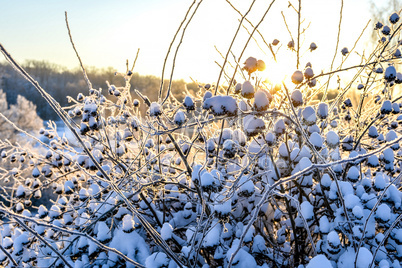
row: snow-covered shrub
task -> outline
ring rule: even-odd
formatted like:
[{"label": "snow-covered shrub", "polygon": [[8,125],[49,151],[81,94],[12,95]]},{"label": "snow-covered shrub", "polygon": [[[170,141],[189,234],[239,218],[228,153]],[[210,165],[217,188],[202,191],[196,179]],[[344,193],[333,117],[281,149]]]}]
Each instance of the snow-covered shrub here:
[{"label": "snow-covered shrub", "polygon": [[[43,154],[2,140],[0,144],[2,164],[13,167],[0,169],[1,175],[6,184],[2,185],[0,262],[2,266],[43,267],[255,267],[368,267],[373,264],[382,267],[399,267],[402,260],[402,215],[400,124],[400,96],[394,97],[399,79],[394,46],[380,41],[371,58],[363,64],[347,68],[359,70],[362,75],[347,83],[358,85],[358,98],[345,98],[350,86],[343,88],[335,99],[329,102],[326,91],[321,100],[316,100],[314,86],[326,87],[328,73],[314,74],[311,63],[307,63],[304,72],[297,70],[288,74],[293,84],[276,85],[260,78],[266,66],[264,61],[251,56],[245,60],[242,68],[234,67],[236,82],[231,78],[222,86],[199,83],[199,92],[189,93],[181,101],[169,92],[160,91],[156,101],[130,88],[131,70],[117,74],[127,86],[108,85],[106,91],[93,88],[88,80],[88,93],[70,97],[71,105],[63,109],[13,61],[10,55],[1,47],[6,57],[40,92],[72,132],[75,140],[59,134],[53,123],[38,132],[50,142],[39,144],[44,148]],[[399,15],[395,13],[389,17],[392,28],[378,22],[374,30],[392,38],[400,33]],[[52,190],[56,197],[49,205],[33,206],[31,199],[42,199],[42,192]],[[300,46],[293,41],[288,42],[289,53],[299,55]],[[351,51],[344,47],[340,52],[345,59]],[[312,53],[318,46],[312,42],[308,48]],[[297,69],[304,58],[297,56]],[[272,45],[279,45],[276,38]]]}]

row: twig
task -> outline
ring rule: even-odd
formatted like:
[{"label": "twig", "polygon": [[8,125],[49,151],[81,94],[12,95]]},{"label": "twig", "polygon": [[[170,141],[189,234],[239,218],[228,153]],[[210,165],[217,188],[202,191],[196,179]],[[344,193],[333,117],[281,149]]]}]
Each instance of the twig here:
[{"label": "twig", "polygon": [[85,68],[80,57],[73,41],[69,25],[68,21],[67,12],[66,10],[65,15],[65,19],[66,25],[68,32],[68,36],[69,34],[70,41],[78,59],[83,73],[84,78],[87,84],[89,90],[92,89],[92,84],[89,79],[86,72]]}]

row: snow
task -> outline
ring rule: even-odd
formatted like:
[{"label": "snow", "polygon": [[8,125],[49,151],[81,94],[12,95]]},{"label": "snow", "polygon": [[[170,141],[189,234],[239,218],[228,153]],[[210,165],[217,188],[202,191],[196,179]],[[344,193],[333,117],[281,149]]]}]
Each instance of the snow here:
[{"label": "snow", "polygon": [[174,118],[174,122],[179,126],[183,125],[185,123],[186,119],[185,113],[183,111],[179,110],[178,110],[175,115]]},{"label": "snow", "polygon": [[330,177],[326,172],[321,178],[321,184],[324,189],[329,189],[331,185],[332,181]]},{"label": "snow", "polygon": [[310,79],[310,78],[314,77],[314,73],[312,69],[313,68],[307,67],[309,68],[306,68],[304,72],[304,76],[306,79]]},{"label": "snow", "polygon": [[[396,71],[395,67],[391,65],[392,66],[388,66],[385,71],[384,75],[384,79],[388,82],[393,82],[391,81],[395,80],[396,76]],[[383,30],[384,32],[385,27],[386,27],[388,26],[384,26]]]},{"label": "snow", "polygon": [[[389,142],[393,141],[398,138],[398,137],[397,133],[393,130],[390,130],[386,135],[385,139],[388,143]],[[400,149],[399,148],[399,144],[397,143],[393,145],[390,147],[394,150]]]},{"label": "snow", "polygon": [[122,225],[122,229],[125,233],[129,233],[133,231],[135,227],[134,226],[134,222],[131,215],[128,214],[123,217]]},{"label": "snow", "polygon": [[254,97],[255,91],[254,87],[251,83],[250,81],[246,81],[242,84],[241,95],[245,98],[246,98],[250,99]]},{"label": "snow", "polygon": [[377,138],[379,135],[376,127],[374,126],[370,126],[368,132],[369,137],[373,138]]},{"label": "snow", "polygon": [[375,215],[376,220],[380,221],[382,223],[388,222],[391,218],[391,210],[388,205],[383,203],[384,204],[379,205],[376,210]]},{"label": "snow", "polygon": [[[243,249],[241,248],[237,253],[234,258],[232,263],[232,267],[241,268],[257,268],[257,264],[254,257],[247,252]],[[238,243],[239,242],[235,241],[232,243],[232,247],[227,251],[226,258],[228,262],[231,258],[231,257],[235,252],[237,248]]]},{"label": "snow", "polygon": [[240,146],[244,146],[246,143],[247,139],[244,133],[241,129],[237,129],[233,131],[233,135],[232,137],[234,141],[237,141]]},{"label": "snow", "polygon": [[329,148],[334,148],[338,146],[340,141],[339,137],[337,133],[333,131],[328,131],[327,135],[326,136],[326,142]]},{"label": "snow", "polygon": [[400,113],[400,108],[398,103],[392,103],[392,113],[396,114],[399,113]]},{"label": "snow", "polygon": [[[359,250],[359,254],[357,259],[356,262],[356,268],[368,268],[371,263],[373,259],[373,255],[372,254],[367,248],[363,247],[362,246]],[[353,262],[354,264],[354,260],[353,258]],[[341,268],[340,266],[339,268]]]},{"label": "snow", "polygon": [[394,13],[390,15],[389,20],[392,24],[394,24],[398,22],[400,17],[399,17],[398,13]]},{"label": "snow", "polygon": [[191,97],[187,95],[184,99],[183,104],[185,106],[187,110],[194,110],[195,108],[194,102],[192,98]]},{"label": "snow", "polygon": [[368,157],[367,161],[367,165],[370,167],[375,167],[379,166],[379,161],[377,156],[376,155],[372,155]]},{"label": "snow", "polygon": [[255,191],[254,187],[254,183],[251,181],[249,176],[244,175],[242,176],[241,176],[238,183],[239,187],[238,192],[239,196],[251,196],[254,192]]},{"label": "snow", "polygon": [[317,111],[317,116],[321,119],[326,119],[328,115],[328,104],[323,102],[322,102],[318,104]]},{"label": "snow", "polygon": [[314,212],[314,208],[309,201],[305,201],[300,205],[301,209],[301,212],[304,218],[308,221],[313,220],[315,215]]},{"label": "snow", "polygon": [[331,268],[333,267],[331,263],[325,256],[325,255],[320,254],[311,259],[309,263],[306,267],[307,268]]},{"label": "snow", "polygon": [[357,182],[358,181],[360,176],[360,172],[358,168],[355,166],[351,166],[348,171],[347,174],[347,179],[353,183]]},{"label": "snow", "polygon": [[338,248],[340,245],[341,244],[338,233],[336,231],[332,231],[328,234],[327,238],[328,244],[333,248]]},{"label": "snow", "polygon": [[384,163],[389,164],[389,163],[393,163],[394,161],[394,151],[390,148],[388,148],[383,151],[382,156]]},{"label": "snow", "polygon": [[391,101],[387,100],[385,100],[382,105],[381,109],[381,113],[384,114],[388,114],[392,112],[392,105]]},{"label": "snow", "polygon": [[216,221],[211,224],[211,228],[208,230],[206,235],[203,241],[203,247],[207,248],[211,248],[215,247],[219,244],[220,236],[220,235],[222,231],[222,225]]},{"label": "snow", "polygon": [[168,223],[164,223],[160,231],[160,232],[162,239],[167,240],[172,239],[173,229],[173,227]]},{"label": "snow", "polygon": [[390,27],[386,25],[384,26],[383,27],[382,31],[381,31],[383,35],[389,35],[391,31]]},{"label": "snow", "polygon": [[364,214],[363,215],[363,210],[361,206],[357,205],[358,206],[354,206],[352,210],[353,215],[358,219],[359,219],[359,220],[363,218]]},{"label": "snow", "polygon": [[2,241],[2,245],[5,249],[9,249],[12,248],[14,243],[12,239],[10,238],[12,237],[4,237]]},{"label": "snow", "polygon": [[301,92],[299,91],[301,90],[296,90],[292,92],[291,97],[292,102],[295,108],[296,107],[297,107],[303,104],[303,97]]},{"label": "snow", "polygon": [[249,136],[254,136],[258,134],[264,129],[265,129],[265,124],[263,120],[253,115],[247,115],[247,116],[243,118],[243,129],[246,135]]},{"label": "snow", "polygon": [[316,114],[314,108],[310,106],[308,106],[303,110],[302,115],[302,117],[305,124],[310,126],[311,125],[315,124],[317,119],[316,116]]},{"label": "snow", "polygon": [[320,150],[322,147],[323,143],[321,135],[316,132],[315,132],[311,134],[309,140],[312,145],[317,149],[315,150]]},{"label": "snow", "polygon": [[293,83],[298,84],[302,83],[303,81],[303,73],[301,71],[297,70],[292,74],[291,78]]},{"label": "snow", "polygon": [[274,133],[277,135],[284,134],[286,129],[285,123],[284,123],[283,119],[280,119],[276,121],[274,127]]},{"label": "snow", "polygon": [[150,114],[150,116],[154,116],[154,117],[158,116],[162,114],[161,110],[161,106],[160,104],[156,102],[152,102],[150,106],[149,112]]},{"label": "snow", "polygon": [[244,63],[244,67],[243,67],[248,73],[249,74],[250,74],[256,71],[257,69],[257,59],[253,57],[250,57],[246,59]]},{"label": "snow", "polygon": [[298,164],[300,168],[300,172],[301,171],[305,169],[310,168],[312,165],[312,163],[308,157],[302,157]]},{"label": "snow", "polygon": [[[130,258],[142,264],[145,264],[145,259],[149,256],[149,252],[148,248],[149,248],[144,240],[138,233],[134,231],[130,233],[126,233],[119,229],[116,229],[113,235],[113,239],[108,246],[116,249]],[[109,260],[108,264],[110,265],[114,264],[118,260],[118,256],[111,252],[109,252]],[[134,267],[131,263],[126,263],[126,267]]]},{"label": "snow", "polygon": [[203,108],[205,109],[209,109],[213,115],[217,116],[222,115],[230,115],[228,116],[236,115],[237,111],[237,106],[238,108],[236,101],[233,97],[229,96],[216,96],[205,99],[203,103]]},{"label": "snow", "polygon": [[261,90],[258,90],[255,95],[254,104],[254,109],[257,111],[263,111],[268,109],[270,101],[268,99],[267,94],[270,94],[265,92]]},{"label": "snow", "polygon": [[16,196],[19,198],[24,197],[26,194],[26,190],[24,186],[23,185],[19,185],[16,192]]}]

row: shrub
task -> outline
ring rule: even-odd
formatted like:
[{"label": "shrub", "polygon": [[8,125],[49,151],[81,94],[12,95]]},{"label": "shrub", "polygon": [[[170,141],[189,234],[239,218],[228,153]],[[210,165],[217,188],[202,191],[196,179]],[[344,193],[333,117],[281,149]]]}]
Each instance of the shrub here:
[{"label": "shrub", "polygon": [[[110,86],[106,92],[93,88],[88,80],[89,94],[71,98],[71,105],[64,110],[23,70],[1,46],[2,52],[13,66],[36,87],[72,132],[79,144],[74,144],[64,136],[60,136],[51,124],[39,133],[50,140],[45,154],[38,154],[28,149],[7,143],[1,143],[3,162],[25,158],[27,163],[11,170],[2,170],[2,176],[13,182],[12,187],[3,187],[3,194],[10,204],[0,206],[0,210],[5,216],[1,223],[2,242],[0,260],[4,266],[135,267],[295,267],[302,263],[314,268],[318,264],[341,267],[367,267],[372,264],[399,267],[402,256],[402,241],[400,175],[400,119],[400,97],[392,98],[392,93],[396,87],[394,69],[387,67],[384,75],[375,71],[383,65],[394,64],[394,48],[389,41],[400,33],[398,21],[392,14],[393,25],[386,34],[377,22],[376,29],[391,38],[380,44],[365,64],[353,67],[361,73],[367,72],[358,103],[354,105],[345,95],[350,87],[343,88],[331,103],[324,96],[320,104],[313,100],[312,87],[319,83],[325,86],[327,73],[315,75],[312,69],[304,74],[296,70],[292,77],[294,89],[284,83],[279,91],[277,85],[262,82],[258,74],[266,64],[253,57],[249,58],[241,70],[234,69],[245,77],[240,86],[232,78],[225,87],[200,84],[197,94],[185,96],[184,103],[161,91],[158,100],[151,103],[148,97],[136,91],[143,104],[131,96],[130,82],[132,70],[119,74],[126,86]],[[41,191],[51,187],[57,196],[50,207],[41,206],[36,210],[29,208],[31,197],[41,198]],[[299,43],[292,40],[291,53],[299,53]],[[139,112],[139,105],[146,105],[146,115]],[[107,100],[106,94],[114,94],[115,101]],[[345,48],[341,52],[345,57],[352,52]],[[27,177],[21,174],[22,169],[31,173]],[[377,98],[367,96],[378,93]],[[339,67],[335,72],[345,71]]]}]

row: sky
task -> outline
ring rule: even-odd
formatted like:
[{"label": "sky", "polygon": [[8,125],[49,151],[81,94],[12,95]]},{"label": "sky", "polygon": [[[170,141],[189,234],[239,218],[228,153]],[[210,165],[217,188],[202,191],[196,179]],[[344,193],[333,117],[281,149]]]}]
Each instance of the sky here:
[{"label": "sky", "polygon": [[[0,41],[19,63],[27,59],[44,60],[71,68],[78,67],[78,61],[70,44],[63,13],[67,11],[74,42],[85,65],[101,68],[111,67],[119,71],[125,71],[127,59],[132,63],[139,48],[139,57],[134,71],[144,75],[152,75],[161,76],[163,63],[170,43],[192,0],[116,0],[112,1],[100,0],[72,0],[68,1],[54,0],[44,0],[40,1],[24,0],[12,1],[0,0]],[[223,59],[219,53],[226,54],[238,26],[240,17],[225,0],[203,0],[188,27],[179,51],[175,65],[174,79],[194,80],[213,83],[217,80]],[[316,73],[330,66],[335,50],[341,4],[341,0],[303,0],[301,13],[302,19],[302,29],[307,28],[301,38],[301,69],[307,62],[311,62]],[[277,63],[274,62],[268,48],[257,34],[248,46],[240,62],[251,56],[264,60],[267,64],[266,75],[274,79],[293,72],[296,68],[295,53],[287,50],[286,45],[291,39],[290,35],[285,26],[281,12],[283,12],[292,35],[296,42],[297,32],[297,14],[293,8],[288,6],[288,1],[276,0],[259,28],[268,43],[277,38],[282,46],[279,50]],[[352,47],[371,16],[369,0],[344,0],[344,8],[339,47],[339,51],[344,47]],[[258,23],[271,1],[257,0],[247,18],[254,24]],[[248,35],[245,29],[241,28],[239,36],[235,41],[232,51],[238,58],[245,44]],[[231,0],[231,3],[243,13],[250,7],[251,0]],[[374,26],[372,21],[357,48],[361,51],[369,39]],[[170,75],[173,57],[169,57],[165,77]],[[315,42],[319,48],[313,52],[307,51],[311,42]],[[176,42],[172,50],[173,55],[178,43]],[[289,1],[297,7],[297,1]],[[251,26],[245,22],[246,27],[251,30]]]}]

